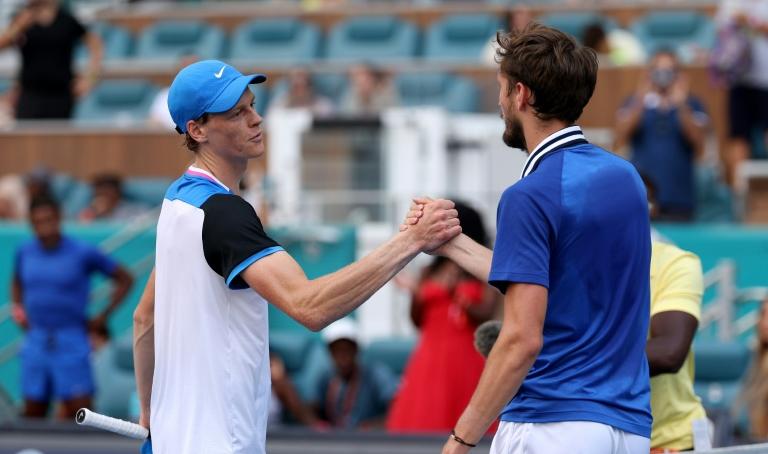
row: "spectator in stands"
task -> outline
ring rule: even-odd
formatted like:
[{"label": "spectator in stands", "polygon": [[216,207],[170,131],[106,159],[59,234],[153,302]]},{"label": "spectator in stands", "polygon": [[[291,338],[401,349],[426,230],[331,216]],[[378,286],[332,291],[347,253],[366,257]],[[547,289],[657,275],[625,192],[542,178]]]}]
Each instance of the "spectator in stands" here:
[{"label": "spectator in stands", "polygon": [[595,50],[598,56],[598,60],[600,65],[611,62],[611,49],[606,31],[600,23],[593,23],[585,28],[583,34],[582,41],[585,46]]},{"label": "spectator in stands", "polygon": [[[700,400],[694,392],[694,368],[692,342],[700,320],[703,291],[703,274],[699,258],[692,253],[678,248],[655,237],[652,242],[652,251],[650,271],[651,301],[651,313],[649,335],[646,346],[651,378],[651,405],[653,420],[651,440],[652,454],[694,450],[693,421],[706,419],[706,414]],[[649,209],[652,217],[656,204],[654,187],[646,180]]]},{"label": "spectator in stands", "polygon": [[321,115],[328,115],[333,113],[335,109],[332,101],[315,90],[310,73],[305,69],[294,69],[288,76],[288,85],[286,90],[276,96],[270,104],[270,109],[276,108],[280,109],[303,108],[311,110],[314,114]]},{"label": "spectator in stands", "polygon": [[106,221],[124,221],[133,219],[147,210],[137,204],[125,200],[122,188],[122,180],[120,176],[113,174],[103,174],[93,178],[92,187],[93,196],[90,205],[80,213],[79,218],[80,222],[90,222],[95,220]]},{"label": "spectator in stands", "polygon": [[384,418],[397,386],[397,380],[389,369],[379,364],[361,364],[359,360],[358,331],[357,325],[346,317],[337,321],[327,327],[322,334],[327,345],[333,362],[333,369],[320,380],[318,390],[319,401],[317,407],[319,416],[333,427],[341,429],[368,428],[382,426]]},{"label": "spectator in stands", "polygon": [[[90,245],[61,234],[59,206],[51,199],[38,199],[31,201],[29,212],[35,238],[19,247],[15,257],[11,299],[13,318],[26,332],[21,354],[22,391],[25,403],[23,414],[27,417],[45,417],[52,398],[61,399],[64,409],[62,416],[70,420],[80,407],[90,407],[94,388],[89,358],[90,350],[88,329],[106,325],[109,316],[121,305],[131,287],[133,280],[130,274],[112,259]],[[87,309],[91,276],[98,273],[108,276],[113,280],[113,290],[108,307],[95,318],[88,320]]]},{"label": "spectator in stands", "polygon": [[352,67],[349,72],[349,79],[351,84],[340,103],[339,112],[348,115],[368,115],[377,114],[387,108],[399,105],[398,95],[386,74],[370,65],[364,64],[359,64]]},{"label": "spectator in stands", "polygon": [[[387,430],[395,432],[447,432],[451,430],[470,400],[483,370],[484,360],[473,346],[474,332],[478,325],[492,318],[499,306],[499,292],[463,271],[456,263],[444,257],[436,257],[424,271],[419,283],[408,285],[412,293],[411,319],[421,332],[419,342],[410,359],[403,375],[402,384],[393,403],[387,421]],[[489,242],[481,216],[477,211],[462,203],[454,202],[463,232],[478,243],[488,246]]]},{"label": "spectator in stands", "polygon": [[[102,56],[102,44],[98,35],[90,32],[56,0],[27,0],[25,7],[14,17],[11,24],[0,36],[0,49],[14,45],[18,47],[21,54],[21,65],[19,79],[20,90],[16,108],[16,118],[21,119],[63,119],[70,118],[76,97],[84,95],[92,86],[99,74]],[[76,47],[81,41],[85,42],[90,53],[90,60],[86,73],[76,78],[73,69],[73,58]]]},{"label": "spectator in stands", "polygon": [[738,165],[745,160],[756,157],[753,145],[762,142],[762,148],[768,148],[766,133],[768,129],[768,2],[761,0],[722,0],[716,19],[722,33],[741,31],[744,40],[748,40],[748,45],[743,48],[748,54],[746,60],[748,64],[733,74],[734,81],[729,89],[729,103],[728,108],[730,129],[729,138],[724,157],[727,183],[734,186]]},{"label": "spectator in stands", "polygon": [[756,350],[740,398],[741,403],[748,410],[750,436],[755,440],[768,440],[768,298],[761,304],[760,315],[756,328]]},{"label": "spectator in stands", "polygon": [[317,429],[323,429],[327,427],[327,423],[319,419],[312,409],[302,401],[286,370],[284,362],[280,356],[270,351],[270,368],[272,391],[272,397],[270,401],[268,424],[270,427],[279,426],[287,419],[286,416],[293,418],[297,423]]},{"label": "spectator in stands", "polygon": [[695,207],[694,164],[703,152],[705,137],[709,119],[701,102],[689,93],[688,79],[681,73],[675,53],[663,49],[653,56],[647,77],[639,85],[636,93],[627,100],[617,114],[616,141],[615,148],[619,149],[628,143],[631,147],[631,158],[640,173],[650,178],[657,191],[659,210],[659,219],[670,221],[687,221],[693,219]]}]

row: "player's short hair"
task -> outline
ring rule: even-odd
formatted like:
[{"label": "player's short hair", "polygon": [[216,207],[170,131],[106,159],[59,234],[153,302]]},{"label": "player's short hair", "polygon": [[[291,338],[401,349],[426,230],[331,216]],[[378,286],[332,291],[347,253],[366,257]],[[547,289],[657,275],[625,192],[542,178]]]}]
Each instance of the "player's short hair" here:
[{"label": "player's short hair", "polygon": [[58,203],[53,197],[46,195],[35,198],[31,200],[29,207],[29,215],[31,216],[34,211],[43,208],[50,208],[54,210],[57,214],[60,213],[60,208]]},{"label": "player's short hair", "polygon": [[570,36],[558,30],[536,23],[532,23],[521,30],[513,30],[507,33],[498,32],[496,38],[498,45],[496,53],[496,60],[500,65],[500,74],[509,81],[509,94],[517,82],[521,83],[531,90],[533,98],[530,104],[538,118],[545,121],[556,119],[570,124],[577,120],[593,94],[596,83],[598,64],[597,56],[594,50],[581,45]]},{"label": "player's short hair", "polygon": [[[195,139],[190,136],[189,132],[185,132],[185,145],[191,152],[195,153],[199,150],[200,144]],[[209,113],[204,113],[201,117],[196,120],[194,120],[201,124],[205,124],[209,118]]]}]

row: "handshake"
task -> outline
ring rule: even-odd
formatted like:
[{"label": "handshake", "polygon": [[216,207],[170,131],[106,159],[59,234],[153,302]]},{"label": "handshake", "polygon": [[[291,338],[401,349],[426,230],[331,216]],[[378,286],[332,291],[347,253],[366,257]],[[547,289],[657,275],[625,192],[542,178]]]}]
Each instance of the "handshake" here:
[{"label": "handshake", "polygon": [[414,198],[409,211],[400,227],[399,231],[413,236],[413,241],[417,242],[421,251],[436,255],[441,255],[443,246],[462,232],[457,212],[454,202],[444,199]]}]

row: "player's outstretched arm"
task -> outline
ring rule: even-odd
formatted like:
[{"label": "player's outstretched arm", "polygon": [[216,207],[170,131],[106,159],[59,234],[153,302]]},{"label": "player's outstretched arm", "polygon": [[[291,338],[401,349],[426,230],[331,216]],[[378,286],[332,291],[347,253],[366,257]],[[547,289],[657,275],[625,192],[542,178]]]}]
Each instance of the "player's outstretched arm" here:
[{"label": "player's outstretched arm", "polygon": [[337,272],[309,281],[302,269],[289,254],[281,251],[259,260],[247,268],[242,275],[245,282],[267,300],[310,329],[318,330],[355,309],[369,298],[417,255],[422,251],[435,249],[461,232],[456,212],[451,201],[438,200],[425,209],[419,224],[405,232],[401,232],[359,261],[347,266]]},{"label": "player's outstretched arm", "polygon": [[143,426],[149,428],[150,402],[154,368],[154,314],[155,292],[155,270],[153,269],[133,316],[133,345],[134,363],[137,391],[141,411],[139,423]]},{"label": "player's outstretched arm", "polygon": [[[514,397],[525,377],[537,358],[543,343],[543,327],[547,305],[548,291],[545,287],[533,284],[513,283],[508,286],[504,301],[504,316],[500,333],[488,356],[486,364],[474,394],[455,427],[455,434],[467,443],[476,444],[482,437],[506,404]],[[468,452],[468,447],[450,438],[443,449],[443,454]]]},{"label": "player's outstretched arm", "polygon": [[[490,272],[493,252],[489,249],[463,234],[456,236],[456,237],[439,248],[430,252],[431,254],[444,256],[454,261],[466,271],[482,281],[487,282]],[[426,197],[414,198],[409,212],[400,228],[401,231],[406,231],[419,223],[423,216],[425,207],[435,201]]]}]

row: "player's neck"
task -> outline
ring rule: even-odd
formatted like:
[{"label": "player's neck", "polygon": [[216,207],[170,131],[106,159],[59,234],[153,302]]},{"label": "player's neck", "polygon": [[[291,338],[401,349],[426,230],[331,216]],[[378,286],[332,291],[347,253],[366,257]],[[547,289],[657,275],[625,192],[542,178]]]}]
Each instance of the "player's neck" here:
[{"label": "player's neck", "polygon": [[555,120],[543,122],[537,119],[533,119],[529,125],[524,125],[524,134],[528,148],[528,155],[548,137],[556,132],[569,126],[571,126],[560,120]]},{"label": "player's neck", "polygon": [[193,165],[210,173],[234,193],[239,195],[239,183],[243,176],[247,167],[247,160],[229,160],[224,157],[212,154],[202,152],[197,155]]}]

